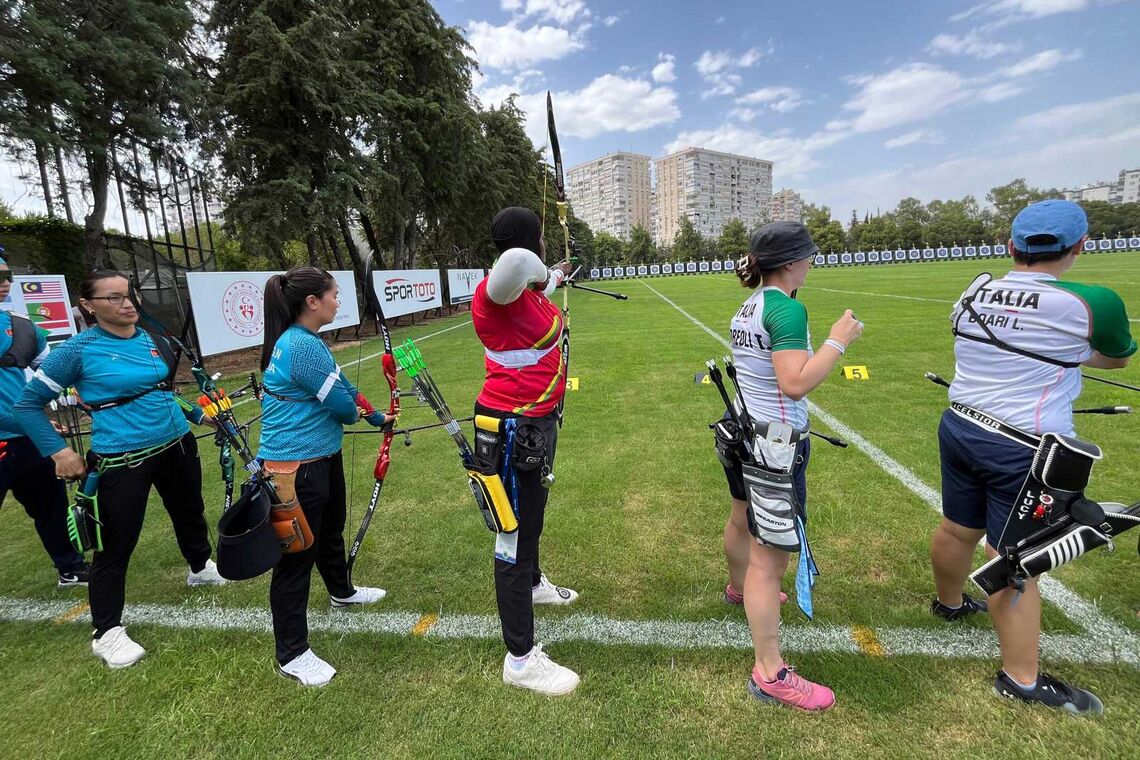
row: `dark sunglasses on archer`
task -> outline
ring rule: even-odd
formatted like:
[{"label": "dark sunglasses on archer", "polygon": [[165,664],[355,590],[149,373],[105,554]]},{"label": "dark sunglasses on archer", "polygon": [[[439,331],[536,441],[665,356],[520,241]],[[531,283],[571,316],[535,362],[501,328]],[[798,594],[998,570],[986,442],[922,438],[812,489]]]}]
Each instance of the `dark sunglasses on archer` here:
[{"label": "dark sunglasses on archer", "polygon": [[12,271],[8,270],[0,270],[0,283],[5,282],[11,282],[13,279]]}]

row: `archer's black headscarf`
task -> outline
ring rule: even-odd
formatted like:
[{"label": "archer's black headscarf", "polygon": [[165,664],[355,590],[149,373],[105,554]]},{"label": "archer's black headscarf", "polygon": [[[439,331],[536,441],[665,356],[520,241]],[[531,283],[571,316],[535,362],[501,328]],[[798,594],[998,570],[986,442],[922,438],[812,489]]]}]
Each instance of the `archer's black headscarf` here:
[{"label": "archer's black headscarf", "polygon": [[513,248],[524,248],[540,256],[541,223],[536,213],[526,207],[509,207],[502,210],[494,217],[491,230],[493,242],[500,253]]}]

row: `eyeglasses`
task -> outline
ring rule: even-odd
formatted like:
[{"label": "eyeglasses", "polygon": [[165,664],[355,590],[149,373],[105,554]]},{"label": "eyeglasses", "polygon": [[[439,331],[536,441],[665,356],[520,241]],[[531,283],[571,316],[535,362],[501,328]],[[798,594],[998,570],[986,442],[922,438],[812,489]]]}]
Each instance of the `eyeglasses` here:
[{"label": "eyeglasses", "polygon": [[13,279],[13,273],[9,270],[0,270],[0,283],[5,282],[11,282]]},{"label": "eyeglasses", "polygon": [[114,294],[116,295],[93,297],[84,300],[103,300],[114,306],[120,306],[130,298],[128,296],[119,294]]}]

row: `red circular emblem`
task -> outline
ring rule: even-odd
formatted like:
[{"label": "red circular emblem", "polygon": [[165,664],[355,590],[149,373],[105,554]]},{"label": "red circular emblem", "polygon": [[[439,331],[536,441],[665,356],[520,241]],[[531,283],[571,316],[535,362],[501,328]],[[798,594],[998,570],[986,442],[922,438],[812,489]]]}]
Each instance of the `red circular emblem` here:
[{"label": "red circular emblem", "polygon": [[235,281],[224,291],[222,298],[222,316],[228,326],[237,334],[243,337],[253,337],[261,334],[264,328],[263,309],[264,294],[261,288],[249,281]]}]

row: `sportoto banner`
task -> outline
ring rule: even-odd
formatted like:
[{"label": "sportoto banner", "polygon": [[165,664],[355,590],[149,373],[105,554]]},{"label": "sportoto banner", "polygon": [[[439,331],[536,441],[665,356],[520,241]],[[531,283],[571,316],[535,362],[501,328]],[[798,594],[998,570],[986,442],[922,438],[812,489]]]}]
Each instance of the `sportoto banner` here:
[{"label": "sportoto banner", "polygon": [[386,270],[373,272],[373,285],[385,317],[390,318],[443,307],[439,270],[433,269],[415,269],[413,270]]},{"label": "sportoto banner", "polygon": [[[264,287],[271,276],[282,272],[188,272],[186,276],[201,353],[207,356],[262,345],[264,329]],[[322,328],[322,332],[354,326],[360,322],[355,276],[352,271],[335,271],[331,273],[339,286],[340,307],[333,322]]]},{"label": "sportoto banner", "polygon": [[0,305],[0,309],[26,317],[39,327],[47,332],[47,340],[49,344],[59,343],[76,334],[75,323],[65,277],[61,275],[15,275],[8,297]]},{"label": "sportoto banner", "polygon": [[[483,269],[447,269],[448,282],[449,304],[454,305],[472,302],[476,286],[485,277]],[[387,310],[385,306],[385,315],[387,316]]]}]

